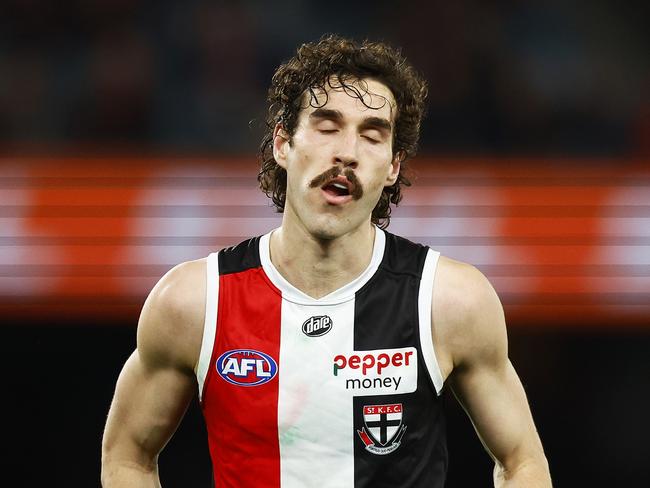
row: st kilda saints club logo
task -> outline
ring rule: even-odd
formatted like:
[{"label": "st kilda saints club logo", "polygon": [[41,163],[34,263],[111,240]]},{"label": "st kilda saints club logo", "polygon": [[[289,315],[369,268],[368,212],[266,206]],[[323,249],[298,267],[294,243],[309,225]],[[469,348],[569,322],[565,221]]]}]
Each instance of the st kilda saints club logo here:
[{"label": "st kilda saints club logo", "polygon": [[313,316],[306,320],[302,325],[302,329],[303,333],[309,337],[318,337],[322,336],[326,334],[331,330],[333,325],[332,320],[329,316],[325,315],[320,316]]},{"label": "st kilda saints club logo", "polygon": [[401,445],[401,441],[408,426],[402,424],[402,418],[403,408],[401,403],[397,404],[363,406],[363,418],[365,426],[360,430],[356,430],[364,445],[366,450],[374,454],[381,455],[385,455],[394,451]]}]

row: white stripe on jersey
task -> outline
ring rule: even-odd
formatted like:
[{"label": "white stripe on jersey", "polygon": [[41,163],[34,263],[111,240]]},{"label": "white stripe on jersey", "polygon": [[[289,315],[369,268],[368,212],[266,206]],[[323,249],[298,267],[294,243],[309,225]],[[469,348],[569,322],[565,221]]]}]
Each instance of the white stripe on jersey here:
[{"label": "white stripe on jersey", "polygon": [[206,304],[202,343],[199,358],[195,370],[198,386],[199,401],[202,401],[203,388],[210,362],[216,334],[216,324],[218,308],[219,278],[218,253],[211,253],[206,260]]},{"label": "white stripe on jersey", "polygon": [[[303,305],[283,300],[280,359],[278,424],[279,428],[281,476],[282,486],[300,488],[308,486],[331,487],[354,486],[354,452],[353,395],[341,393],[340,385],[333,373],[333,358],[338,354],[347,354],[353,351],[354,323],[354,299],[335,305]],[[327,315],[331,319],[332,327],[328,333],[319,337],[308,337],[302,330],[302,324],[311,317]]]},{"label": "white stripe on jersey", "polygon": [[419,326],[419,330],[422,355],[437,393],[440,395],[443,387],[443,380],[440,368],[436,358],[432,336],[432,295],[436,270],[440,253],[429,248],[425,261],[420,284],[418,302]]}]

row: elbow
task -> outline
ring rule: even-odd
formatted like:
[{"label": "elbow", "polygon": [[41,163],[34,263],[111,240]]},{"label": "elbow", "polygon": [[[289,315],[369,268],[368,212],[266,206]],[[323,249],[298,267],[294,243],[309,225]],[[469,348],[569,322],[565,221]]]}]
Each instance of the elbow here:
[{"label": "elbow", "polygon": [[102,487],[107,488],[113,486],[117,486],[120,476],[120,463],[116,457],[114,449],[108,448],[106,446],[102,446],[101,467],[101,471],[100,478]]},{"label": "elbow", "polygon": [[552,485],[549,466],[547,459],[542,452],[538,455],[519,460],[513,463],[504,463],[496,462],[494,470],[494,483],[495,487],[500,488],[512,487],[551,488]]},{"label": "elbow", "polygon": [[130,486],[135,480],[139,480],[134,486],[156,486],[153,482],[158,476],[158,469],[157,456],[151,456],[141,450],[125,448],[116,444],[109,444],[105,442],[102,446],[101,467],[101,487],[108,488],[114,486]]}]

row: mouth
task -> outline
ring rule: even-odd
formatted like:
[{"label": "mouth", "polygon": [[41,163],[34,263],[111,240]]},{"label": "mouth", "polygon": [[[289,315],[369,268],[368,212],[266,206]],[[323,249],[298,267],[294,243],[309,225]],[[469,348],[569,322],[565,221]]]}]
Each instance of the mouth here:
[{"label": "mouth", "polygon": [[313,179],[309,184],[309,188],[320,188],[326,202],[332,205],[341,205],[349,202],[352,200],[359,200],[363,194],[363,189],[361,184],[354,172],[350,169],[346,169],[342,174],[341,169],[337,166],[335,166]]},{"label": "mouth", "polygon": [[321,187],[323,191],[335,197],[347,196],[351,195],[350,186],[351,188],[351,184],[346,178],[338,177],[328,182]]},{"label": "mouth", "polygon": [[354,187],[353,183],[345,177],[341,175],[342,176],[337,176],[324,183],[321,187],[324,197],[328,204],[333,205],[342,205],[348,203],[353,199]]}]

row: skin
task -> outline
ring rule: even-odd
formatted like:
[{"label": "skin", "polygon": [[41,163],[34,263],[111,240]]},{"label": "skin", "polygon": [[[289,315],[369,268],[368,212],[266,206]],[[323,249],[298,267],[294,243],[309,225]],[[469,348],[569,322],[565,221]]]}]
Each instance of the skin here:
[{"label": "skin", "polygon": [[[370,263],[375,230],[369,217],[384,187],[394,184],[399,173],[401,155],[392,153],[395,101],[388,87],[370,78],[355,85],[366,92],[364,104],[341,89],[329,88],[325,106],[325,93],[317,93],[318,103],[310,104],[306,98],[292,137],[279,124],[274,131],[274,158],[287,172],[287,198],[281,227],[271,234],[271,260],[289,282],[315,299],[326,295],[356,278]],[[495,462],[494,481],[495,487],[551,487],[548,465],[520,381],[509,360],[504,315],[499,299],[487,279],[474,267],[441,256],[436,273],[432,304],[432,330],[437,357],[443,377],[467,412],[485,448]],[[138,327],[137,347],[120,375],[106,426],[102,449],[102,482],[105,487],[160,487],[157,465],[158,455],[173,434],[197,389],[194,371],[200,350],[205,306],[205,259],[181,264],[164,276],[152,291],[143,308]],[[359,199],[334,200],[319,187],[310,187],[310,181],[335,166],[353,171],[364,191]]]},{"label": "skin", "polygon": [[108,417],[102,444],[102,487],[136,488],[160,487],[157,457],[176,429],[197,389],[194,367],[197,363],[201,345],[205,299],[205,259],[181,264],[166,274],[153,289],[145,302],[138,325],[137,348],[127,361],[118,379],[115,393]]},{"label": "skin", "polygon": [[[320,298],[348,283],[362,272],[370,262],[374,239],[374,228],[370,222],[370,215],[384,187],[392,185],[397,179],[400,167],[399,158],[392,155],[392,129],[367,124],[369,120],[384,120],[392,127],[395,103],[390,90],[377,81],[367,80],[367,89],[375,95],[366,97],[366,103],[377,109],[368,109],[362,101],[352,97],[340,89],[328,91],[326,108],[334,112],[326,117],[316,116],[320,111],[309,104],[301,112],[295,132],[291,139],[279,124],[274,133],[274,158],[287,172],[287,197],[281,227],[272,234],[270,248],[272,262],[288,281],[311,297]],[[324,197],[320,188],[311,188],[308,183],[334,165],[353,170],[365,190],[363,198],[341,205],[331,205]],[[324,100],[324,94],[318,93],[317,103],[311,105],[320,105]]]}]

